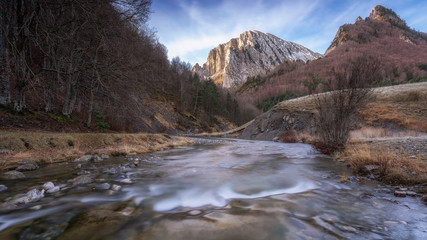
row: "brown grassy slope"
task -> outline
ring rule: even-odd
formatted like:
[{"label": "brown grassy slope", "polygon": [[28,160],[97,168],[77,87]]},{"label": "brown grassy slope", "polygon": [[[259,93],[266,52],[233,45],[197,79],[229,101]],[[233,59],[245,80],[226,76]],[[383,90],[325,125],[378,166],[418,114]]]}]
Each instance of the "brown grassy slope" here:
[{"label": "brown grassy slope", "polygon": [[[415,131],[426,132],[426,126],[427,112],[426,108],[427,94],[427,82],[418,83],[376,88],[373,91],[373,98],[369,100],[367,107],[359,111],[355,120],[359,120],[352,127],[355,129],[370,126],[384,128],[388,128],[392,131],[401,130],[411,130]],[[298,132],[306,132],[313,135],[315,131],[313,124],[316,111],[315,103],[316,95],[310,95],[282,102],[276,105],[270,110],[254,119],[252,123],[243,130],[239,137],[249,139],[272,140],[281,133],[288,130],[294,130]]]},{"label": "brown grassy slope", "polygon": [[31,132],[16,132],[0,131],[0,150],[9,150],[0,154],[0,169],[6,169],[18,166],[20,160],[29,160],[43,164],[48,163],[68,161],[76,159],[80,156],[86,154],[128,155],[145,153],[187,144],[192,141],[181,137],[172,137],[165,134],[127,134],[97,133],[53,133]]},{"label": "brown grassy slope", "polygon": [[[427,132],[427,82],[420,83],[405,84],[387,87],[374,88],[373,97],[366,107],[358,112],[358,116],[362,119],[365,124],[369,126],[381,126],[390,123],[405,129]],[[316,95],[311,95],[282,102],[276,105],[273,109],[279,110],[286,110],[296,112],[308,112],[313,113],[316,111],[314,102]]]},{"label": "brown grassy slope", "polygon": [[379,88],[375,90],[376,99],[367,105],[367,108],[359,112],[360,115],[368,125],[380,125],[387,122],[394,123],[403,128],[418,131],[427,132],[427,83],[419,83],[415,84],[409,84],[390,87]]}]

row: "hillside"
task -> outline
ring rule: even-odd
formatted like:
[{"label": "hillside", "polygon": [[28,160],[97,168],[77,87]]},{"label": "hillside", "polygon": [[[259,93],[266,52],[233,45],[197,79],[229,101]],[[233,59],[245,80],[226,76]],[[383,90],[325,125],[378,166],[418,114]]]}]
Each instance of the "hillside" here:
[{"label": "hillside", "polygon": [[324,91],[325,87],[324,83],[330,79],[330,71],[342,67],[342,65],[362,56],[374,58],[380,63],[382,77],[376,84],[380,86],[391,85],[400,83],[424,81],[427,79],[427,34],[413,30],[391,10],[377,5],[371,12],[367,18],[363,19],[359,17],[354,24],[346,24],[340,27],[324,57],[307,63],[283,63],[269,73],[243,85],[238,92],[243,100],[256,105],[269,98],[288,92],[292,92],[298,96]]},{"label": "hillside", "polygon": [[[425,120],[427,117],[427,82],[417,83],[378,88],[374,89],[374,97],[364,110],[359,111],[352,127],[356,129],[369,126],[383,128],[392,131],[414,130],[427,133],[427,124]],[[259,116],[248,126],[243,130],[239,137],[245,139],[272,140],[277,138],[281,132],[290,130],[311,135],[315,134],[314,123],[314,117],[316,110],[314,101],[317,95],[310,95],[279,103],[270,110]]]},{"label": "hillside", "polygon": [[192,78],[191,66],[177,58],[169,61],[166,48],[160,42],[147,24],[150,13],[151,0],[129,1],[85,1],[81,2],[48,0],[41,1],[1,1],[0,6],[0,129],[15,130],[72,131],[91,131],[166,132],[170,133],[216,129],[228,125],[217,119],[217,115],[229,121],[238,121],[236,104],[228,108],[226,112],[217,107],[226,103],[226,94],[221,98],[216,87],[212,84],[200,82],[199,78]]},{"label": "hillside", "polygon": [[300,61],[305,62],[316,59],[321,58],[321,54],[315,53],[301,45],[283,40],[271,34],[258,31],[246,31],[237,38],[233,38],[228,42],[220,45],[210,51],[207,60],[203,65],[195,64],[192,71],[205,78],[212,78],[216,84],[226,88],[232,88],[239,87],[246,82],[247,77],[252,77],[264,74],[280,64],[289,61]]}]

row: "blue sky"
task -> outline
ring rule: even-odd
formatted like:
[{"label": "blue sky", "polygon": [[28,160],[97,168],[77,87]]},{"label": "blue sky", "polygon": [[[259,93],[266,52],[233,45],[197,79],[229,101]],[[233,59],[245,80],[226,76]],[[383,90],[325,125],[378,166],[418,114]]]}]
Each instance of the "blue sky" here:
[{"label": "blue sky", "polygon": [[236,37],[241,33],[248,30],[257,30],[275,35],[285,40],[295,42],[323,54],[333,39],[339,27],[346,23],[353,23],[359,15],[363,18],[368,16],[370,11],[375,5],[380,4],[395,11],[410,27],[423,32],[427,32],[427,1],[422,0],[287,0],[177,0],[153,0],[151,17],[148,24],[156,31],[160,42],[167,47],[169,59],[178,55],[183,60],[192,64],[205,62],[208,55],[209,50]]}]

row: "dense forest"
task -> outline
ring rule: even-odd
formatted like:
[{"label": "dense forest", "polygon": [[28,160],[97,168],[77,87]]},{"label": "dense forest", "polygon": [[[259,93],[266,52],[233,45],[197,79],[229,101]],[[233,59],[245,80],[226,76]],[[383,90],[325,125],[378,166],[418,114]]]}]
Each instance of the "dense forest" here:
[{"label": "dense forest", "polygon": [[[202,81],[196,76],[191,74],[191,66],[177,57],[169,61],[166,48],[158,41],[154,31],[147,26],[151,4],[150,0],[21,0],[14,1],[0,0],[0,105],[14,113],[21,113],[27,111],[43,111],[63,119],[70,119],[81,123],[92,129],[96,128],[133,131],[167,131],[180,122],[188,121],[181,130],[199,125],[205,129],[217,122],[217,115],[234,122],[245,121],[239,116],[238,103],[230,95],[215,86],[211,81]],[[164,111],[161,116],[155,114]],[[174,117],[162,117],[169,114]]]}]

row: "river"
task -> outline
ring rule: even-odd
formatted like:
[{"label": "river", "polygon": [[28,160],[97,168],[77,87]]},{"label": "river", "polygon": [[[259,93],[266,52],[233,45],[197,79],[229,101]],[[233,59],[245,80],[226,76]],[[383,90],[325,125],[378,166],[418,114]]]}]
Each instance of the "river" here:
[{"label": "river", "polygon": [[[77,163],[52,164],[35,171],[26,172],[26,180],[0,180],[0,184],[6,185],[8,190],[0,192],[0,199],[4,206],[0,211],[0,239],[223,239],[427,239],[427,207],[417,198],[410,197],[400,198],[393,196],[388,188],[372,181],[357,181],[355,177],[349,177],[350,182],[340,183],[341,176],[352,176],[345,163],[338,163],[314,150],[309,145],[297,143],[289,144],[272,142],[225,139],[211,140],[196,139],[196,144],[141,156],[127,157],[115,157],[100,163],[86,163],[77,169]],[[61,187],[61,191],[49,194],[37,201],[24,204],[18,204],[13,208],[6,208],[8,202],[12,202],[15,196],[40,186],[49,181]],[[77,177],[76,173],[90,176],[94,181],[87,184],[73,186],[71,179]],[[122,189],[110,190],[114,183]]]}]

